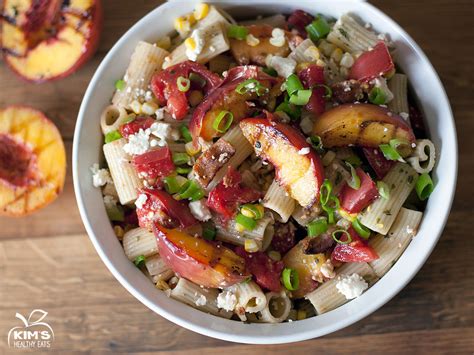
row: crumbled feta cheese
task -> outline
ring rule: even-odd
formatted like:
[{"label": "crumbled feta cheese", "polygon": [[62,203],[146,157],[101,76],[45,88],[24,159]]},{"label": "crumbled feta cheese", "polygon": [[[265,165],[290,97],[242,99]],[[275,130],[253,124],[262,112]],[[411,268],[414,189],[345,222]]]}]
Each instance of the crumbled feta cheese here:
[{"label": "crumbled feta cheese", "polygon": [[340,61],[340,65],[343,67],[347,68],[351,68],[354,63],[354,59],[350,53],[346,52],[342,57]]},{"label": "crumbled feta cheese", "polygon": [[353,299],[360,296],[368,287],[367,283],[359,274],[355,273],[351,275],[340,275],[336,284],[336,287],[340,293],[346,297],[346,299]]},{"label": "crumbled feta cheese", "polygon": [[110,175],[108,170],[106,169],[99,169],[99,164],[95,163],[90,169],[92,173],[93,183],[94,188],[95,187],[100,187],[105,185],[108,183],[113,183],[113,182]]},{"label": "crumbled feta cheese", "polygon": [[219,294],[217,298],[217,306],[222,309],[229,311],[233,311],[235,308],[237,304],[237,299],[236,295],[232,292],[228,290],[225,290]]},{"label": "crumbled feta cheese", "polygon": [[291,75],[295,71],[296,65],[296,61],[290,58],[285,58],[278,56],[272,56],[269,61],[270,63],[270,67],[271,67],[277,71],[278,75],[283,77],[286,78]]},{"label": "crumbled feta cheese", "polygon": [[128,154],[133,155],[139,155],[144,153],[148,151],[150,147],[149,141],[149,137],[150,133],[149,129],[146,130],[140,129],[137,133],[128,137],[128,142],[123,146],[123,150]]},{"label": "crumbled feta cheese", "polygon": [[103,198],[104,204],[107,205],[116,205],[117,203],[117,201],[113,196],[109,195],[105,195]]},{"label": "crumbled feta cheese", "polygon": [[135,202],[136,207],[140,209],[144,207],[142,206],[146,203],[147,199],[147,196],[144,194],[140,194]]},{"label": "crumbled feta cheese", "polygon": [[160,108],[155,111],[155,115],[157,120],[163,120],[164,118],[165,108]]},{"label": "crumbled feta cheese", "polygon": [[382,77],[379,77],[375,79],[374,78],[373,82],[375,86],[376,87],[380,89],[385,94],[386,98],[386,102],[390,102],[394,97],[392,93],[389,88],[388,88],[386,79]]},{"label": "crumbled feta cheese", "polygon": [[303,147],[305,148],[301,148],[298,152],[299,155],[304,155],[309,154],[310,150],[310,148],[308,147]]},{"label": "crumbled feta cheese", "polygon": [[335,278],[336,274],[334,270],[334,267],[330,259],[329,259],[321,266],[320,271],[323,276],[329,279]]},{"label": "crumbled feta cheese", "polygon": [[282,47],[285,43],[286,42],[285,33],[282,29],[278,28],[274,28],[272,31],[272,36],[269,41],[271,45],[278,47]]},{"label": "crumbled feta cheese", "polygon": [[300,127],[303,132],[304,133],[308,135],[309,134],[312,132],[313,124],[313,122],[309,116],[305,116],[301,119],[300,126]]},{"label": "crumbled feta cheese", "polygon": [[197,29],[192,32],[192,33],[190,37],[194,40],[195,44],[194,49],[191,49],[187,48],[186,51],[186,55],[190,60],[195,61],[196,61],[199,55],[202,51],[204,47],[205,43],[205,40],[204,35],[202,31],[198,29]]},{"label": "crumbled feta cheese", "polygon": [[158,138],[158,145],[163,146],[167,145],[166,144],[166,140],[174,139],[173,138],[173,132],[171,125],[167,123],[157,122],[156,122],[151,125],[150,130],[152,135]]},{"label": "crumbled feta cheese", "polygon": [[260,40],[251,34],[248,34],[246,37],[246,43],[251,46],[253,47],[258,45],[260,42]]},{"label": "crumbled feta cheese", "polygon": [[196,306],[202,306],[206,305],[207,301],[206,297],[204,295],[200,295],[196,300],[195,302]]},{"label": "crumbled feta cheese", "polygon": [[409,118],[409,114],[405,112],[400,112],[399,116],[400,114],[400,118],[401,116],[406,122]]},{"label": "crumbled feta cheese", "polygon": [[212,216],[209,209],[206,205],[203,199],[199,200],[190,202],[189,205],[190,210],[194,217],[200,221],[208,221]]}]

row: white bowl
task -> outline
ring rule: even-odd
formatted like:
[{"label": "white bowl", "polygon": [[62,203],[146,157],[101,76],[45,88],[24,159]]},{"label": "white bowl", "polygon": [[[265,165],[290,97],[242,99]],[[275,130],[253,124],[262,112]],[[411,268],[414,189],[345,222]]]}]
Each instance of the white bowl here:
[{"label": "white bowl", "polygon": [[73,173],[75,190],[79,208],[84,224],[92,242],[103,261],[112,273],[127,290],[150,309],[171,321],[190,330],[212,337],[235,342],[265,344],[287,343],[318,337],[338,330],[354,323],[370,314],[387,302],[394,296],[411,280],[427,259],[439,238],[447,219],[454,194],[457,171],[457,139],[451,109],[443,87],[434,69],[420,48],[402,28],[376,8],[365,2],[345,0],[292,1],[284,0],[234,0],[212,1],[233,14],[249,17],[269,13],[288,13],[299,8],[315,14],[320,13],[337,18],[344,13],[351,12],[372,25],[375,30],[388,34],[397,46],[395,61],[408,76],[412,87],[424,113],[430,136],[437,148],[438,161],[433,176],[436,187],[429,200],[419,232],[398,261],[386,275],[360,297],[328,313],[301,321],[279,324],[249,324],[223,319],[201,312],[167,297],[163,292],[159,292],[154,286],[125,256],[122,248],[114,234],[104,208],[100,191],[92,186],[89,167],[101,160],[102,140],[99,124],[99,116],[111,97],[115,80],[123,75],[129,62],[131,53],[139,40],[153,40],[173,29],[173,19],[192,10],[197,1],[176,0],[164,4],[150,13],[133,26],[112,48],[99,66],[88,87],[79,112],[74,138],[73,155]]}]

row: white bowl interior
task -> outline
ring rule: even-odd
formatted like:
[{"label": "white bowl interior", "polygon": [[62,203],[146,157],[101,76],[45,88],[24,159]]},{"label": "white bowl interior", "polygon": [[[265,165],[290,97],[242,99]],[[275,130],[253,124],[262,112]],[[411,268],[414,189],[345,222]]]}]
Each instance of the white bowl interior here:
[{"label": "white bowl interior", "polygon": [[351,12],[372,25],[376,30],[388,34],[397,47],[396,62],[408,76],[412,87],[423,110],[430,135],[438,150],[439,159],[433,175],[437,186],[428,203],[420,230],[400,259],[385,276],[360,297],[328,313],[302,321],[272,325],[268,324],[247,324],[218,318],[198,311],[167,297],[164,293],[157,291],[153,284],[126,258],[106,216],[100,191],[92,186],[89,167],[94,163],[101,161],[102,141],[99,124],[100,114],[111,98],[115,80],[124,74],[131,54],[138,40],[153,40],[173,29],[173,19],[192,10],[197,1],[175,0],[157,8],[132,27],[115,45],[102,62],[89,85],[81,106],[75,131],[73,155],[73,172],[76,195],[81,215],[91,240],[105,264],[124,287],[149,308],[171,321],[189,329],[205,335],[231,341],[249,343],[283,343],[303,340],[324,335],[349,325],[368,315],[387,302],[409,282],[423,264],[433,249],[442,231],[448,215],[454,193],[457,170],[457,148],[456,135],[450,106],[440,80],[424,54],[409,36],[394,22],[370,4],[346,0],[335,1],[329,0],[291,2],[282,0],[239,0],[207,1],[217,4],[234,15],[247,17],[271,13],[289,13],[295,9],[300,8],[311,13],[322,13],[336,18],[345,13]]}]

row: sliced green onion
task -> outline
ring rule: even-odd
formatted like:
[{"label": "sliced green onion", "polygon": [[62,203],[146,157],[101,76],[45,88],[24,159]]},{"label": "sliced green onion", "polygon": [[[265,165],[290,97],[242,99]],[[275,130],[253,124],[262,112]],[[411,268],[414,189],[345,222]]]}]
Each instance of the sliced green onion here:
[{"label": "sliced green onion", "polygon": [[177,174],[187,174],[193,169],[190,167],[176,167],[176,170]]},{"label": "sliced green onion", "polygon": [[242,26],[235,25],[231,25],[228,27],[227,36],[230,38],[232,38],[240,40],[245,40],[248,34],[249,34],[249,30],[246,27]]},{"label": "sliced green onion", "polygon": [[124,90],[126,86],[126,82],[124,80],[120,79],[115,82],[115,88],[119,91],[120,91]]},{"label": "sliced green onion", "polygon": [[389,144],[380,144],[379,147],[383,154],[386,159],[395,161],[397,160],[401,160],[402,158],[401,156],[396,149],[395,149]]},{"label": "sliced green onion", "polygon": [[283,102],[279,104],[275,110],[275,112],[281,111],[282,112],[286,113],[290,118],[294,120],[299,118],[301,115],[301,108],[288,103],[289,102]]},{"label": "sliced green onion", "polygon": [[203,229],[203,238],[207,240],[214,240],[216,236],[216,229],[212,228],[207,228],[207,227]]},{"label": "sliced green onion", "polygon": [[378,190],[379,194],[382,198],[387,199],[389,199],[390,195],[390,187],[383,181],[379,181],[376,183]]},{"label": "sliced green onion", "polygon": [[267,74],[274,77],[277,77],[278,75],[277,71],[274,69],[269,67],[265,67],[261,69]]},{"label": "sliced green onion", "polygon": [[357,234],[361,236],[362,238],[367,239],[370,237],[371,231],[365,226],[356,218],[355,218],[352,223],[352,226],[357,233]]},{"label": "sliced green onion", "polygon": [[241,213],[250,218],[252,218],[257,220],[262,218],[264,214],[264,209],[262,205],[248,204],[246,204],[241,207]]},{"label": "sliced green onion", "polygon": [[180,132],[186,143],[191,142],[193,140],[189,128],[185,125],[184,124],[180,126]]},{"label": "sliced green onion", "polygon": [[371,103],[378,105],[382,105],[386,103],[386,99],[387,99],[386,95],[384,92],[384,91],[377,87],[374,87],[370,92],[368,98]]},{"label": "sliced green onion", "polygon": [[126,124],[132,122],[136,119],[136,116],[134,115],[132,115],[128,117],[123,123],[124,124]]},{"label": "sliced green onion", "polygon": [[347,164],[350,168],[351,172],[351,179],[348,181],[347,182],[349,186],[353,189],[357,190],[359,189],[361,185],[361,181],[360,178],[357,173],[356,170],[353,165],[346,161],[346,166]]},{"label": "sliced green onion", "polygon": [[256,226],[257,223],[255,219],[248,217],[240,213],[236,216],[235,221],[236,223],[240,225],[247,230],[253,230]]},{"label": "sliced green onion", "polygon": [[189,180],[183,184],[178,192],[178,200],[187,199],[189,199],[193,201],[196,201],[200,199],[204,196],[204,192],[196,182],[191,180]]},{"label": "sliced green onion", "polygon": [[305,27],[306,30],[311,40],[316,44],[318,40],[323,38],[327,36],[327,35],[330,31],[330,27],[326,20],[321,16],[318,16],[314,21]]},{"label": "sliced green onion", "polygon": [[195,83],[201,88],[205,87],[207,83],[207,82],[204,78],[197,74],[193,72],[189,74],[189,80],[194,83]]},{"label": "sliced green onion", "polygon": [[312,135],[314,136],[310,136],[309,141],[312,146],[316,151],[321,152],[323,151],[323,145],[321,137],[317,135]]},{"label": "sliced green onion", "polygon": [[182,76],[179,76],[177,79],[177,86],[179,91],[183,92],[187,92],[190,88],[190,83],[191,85],[190,79],[186,78]]},{"label": "sliced green onion", "polygon": [[175,165],[180,165],[187,164],[190,160],[189,154],[177,152],[173,152],[172,155],[172,160]]},{"label": "sliced green onion", "polygon": [[[335,211],[339,209],[340,207],[340,203],[339,199],[335,196],[334,195],[330,195],[326,204],[322,205],[322,209],[328,214],[328,223],[330,224],[334,224],[335,222]],[[332,202],[332,207],[331,205]]]},{"label": "sliced green onion", "polygon": [[105,135],[105,143],[109,143],[119,139],[123,137],[122,136],[119,131],[115,130],[110,132]]},{"label": "sliced green onion", "polygon": [[331,182],[327,179],[325,179],[320,189],[320,199],[321,205],[326,205],[328,202],[331,195],[332,190],[332,186]]},{"label": "sliced green onion", "polygon": [[328,224],[326,219],[324,218],[320,218],[318,219],[313,221],[308,224],[307,227],[308,236],[309,236],[313,237],[318,236],[324,233],[328,230]]},{"label": "sliced green onion", "polygon": [[123,222],[125,217],[124,212],[123,207],[114,203],[106,203],[105,206],[107,215],[110,221]]},{"label": "sliced green onion", "polygon": [[[341,229],[334,231],[332,234],[333,239],[338,243],[341,244],[348,244],[352,242],[352,239],[350,234],[348,231]],[[342,239],[345,235],[345,239],[347,240],[342,240]]]},{"label": "sliced green onion", "polygon": [[221,133],[225,133],[230,127],[233,121],[233,115],[230,111],[222,110],[215,119],[213,123],[213,127],[217,132]]},{"label": "sliced green onion", "polygon": [[291,268],[285,268],[282,272],[281,276],[281,280],[284,286],[287,290],[292,291],[297,290],[299,287],[299,276],[296,270]]},{"label": "sliced green onion", "polygon": [[428,173],[424,173],[419,176],[415,185],[415,189],[418,196],[421,201],[426,200],[433,191],[434,189],[434,184],[431,178]]},{"label": "sliced green onion", "polygon": [[261,96],[267,93],[268,93],[269,89],[260,83],[258,80],[254,79],[248,79],[238,85],[235,90],[238,93],[242,95],[248,92],[253,92],[257,93],[257,96]]},{"label": "sliced green onion", "polygon": [[140,267],[142,263],[144,263],[146,261],[146,257],[144,255],[140,255],[136,257],[134,261],[135,266]]},{"label": "sliced green onion", "polygon": [[173,194],[179,192],[181,185],[178,181],[176,177],[177,176],[168,176],[163,179],[165,185],[165,189],[168,193]]},{"label": "sliced green onion", "polygon": [[301,90],[295,91],[297,92],[290,96],[289,102],[294,105],[303,106],[307,104],[312,94],[312,90],[308,89],[306,90]]},{"label": "sliced green onion", "polygon": [[291,74],[286,80],[286,88],[287,92],[290,97],[299,90],[304,90],[304,88],[300,80],[296,74]]},{"label": "sliced green onion", "polygon": [[344,159],[344,161],[351,164],[356,167],[361,165],[362,164],[362,160],[358,156],[354,154],[354,155],[349,156],[348,158]]},{"label": "sliced green onion", "polygon": [[331,98],[333,94],[332,89],[328,86],[323,84],[319,84],[315,86],[318,87],[323,87],[325,89],[325,93],[324,97],[325,99],[329,99]]}]

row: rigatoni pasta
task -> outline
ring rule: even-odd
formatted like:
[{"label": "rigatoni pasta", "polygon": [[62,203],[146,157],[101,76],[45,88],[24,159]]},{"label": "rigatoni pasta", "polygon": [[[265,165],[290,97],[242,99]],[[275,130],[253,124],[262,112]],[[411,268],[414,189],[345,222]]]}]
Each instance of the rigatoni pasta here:
[{"label": "rigatoni pasta", "polygon": [[403,113],[408,114],[409,110],[408,99],[407,84],[408,86],[407,76],[404,74],[397,73],[392,76],[388,82],[388,87],[393,95],[393,99],[387,104],[390,110],[398,114]]},{"label": "rigatoni pasta", "polygon": [[274,180],[268,189],[263,200],[262,205],[266,208],[270,209],[278,214],[282,223],[286,223],[289,219],[295,208],[296,202],[290,197],[289,197],[287,192],[279,185],[278,181]]},{"label": "rigatoni pasta", "polygon": [[129,260],[133,261],[140,256],[144,256],[145,258],[158,253],[156,238],[153,233],[141,227],[139,227],[126,232],[122,241],[124,249],[125,254]]}]

